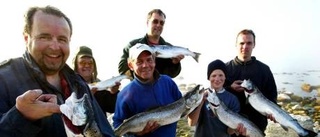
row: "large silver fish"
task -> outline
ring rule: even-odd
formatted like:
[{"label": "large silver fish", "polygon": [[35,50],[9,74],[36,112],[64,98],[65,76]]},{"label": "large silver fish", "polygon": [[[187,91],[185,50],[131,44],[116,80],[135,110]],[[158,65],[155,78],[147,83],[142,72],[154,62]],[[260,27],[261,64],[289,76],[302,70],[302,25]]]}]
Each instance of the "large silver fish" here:
[{"label": "large silver fish", "polygon": [[310,130],[305,129],[299,124],[297,120],[292,118],[287,112],[282,109],[276,104],[266,98],[254,84],[249,80],[244,80],[241,85],[245,90],[245,94],[247,95],[247,99],[253,108],[255,109],[263,115],[266,116],[271,114],[275,119],[283,128],[283,129],[287,131],[289,127],[290,128],[292,129],[301,137],[313,137],[318,135],[314,132]]},{"label": "large silver fish", "polygon": [[126,75],[118,75],[120,76],[113,77],[109,79],[95,83],[91,84],[88,84],[90,89],[95,88],[97,88],[99,92],[99,90],[106,90],[107,88],[115,86],[116,81],[117,82],[122,82],[120,81],[124,79],[128,79],[130,78]]},{"label": "large silver fish", "polygon": [[181,118],[185,117],[195,109],[201,102],[203,97],[204,90],[202,87],[200,90],[200,85],[198,85],[189,91],[180,99],[168,105],[157,108],[147,111],[139,113],[129,118],[123,122],[120,126],[115,129],[115,135],[118,136],[123,136],[124,134],[132,132],[133,133],[142,131],[143,129],[149,120],[156,121],[161,126],[170,124],[176,122]]},{"label": "large silver fish", "polygon": [[72,94],[66,100],[64,104],[60,105],[60,110],[67,118],[71,120],[72,124],[76,126],[83,126],[85,127],[82,134],[76,134],[71,131],[66,125],[66,123],[64,123],[66,131],[68,137],[77,137],[81,136],[90,137],[102,137],[102,135],[99,128],[98,128],[97,124],[94,119],[94,116],[92,108],[88,98],[88,96],[85,92],[82,97],[78,99],[76,93],[77,92],[72,92]]},{"label": "large silver fish", "polygon": [[151,47],[158,58],[172,58],[182,54],[183,55],[188,56],[192,56],[197,63],[199,61],[199,57],[201,54],[197,52],[190,51],[188,48],[176,46],[162,45],[155,45],[153,46],[149,46]]},{"label": "large silver fish", "polygon": [[252,122],[246,118],[235,112],[234,112],[231,110],[221,101],[219,99],[215,92],[209,92],[208,95],[207,100],[209,103],[208,105],[213,112],[219,119],[224,124],[232,129],[236,129],[239,123],[242,123],[243,125],[246,129],[246,136],[255,137],[263,137],[264,135],[262,131]]}]

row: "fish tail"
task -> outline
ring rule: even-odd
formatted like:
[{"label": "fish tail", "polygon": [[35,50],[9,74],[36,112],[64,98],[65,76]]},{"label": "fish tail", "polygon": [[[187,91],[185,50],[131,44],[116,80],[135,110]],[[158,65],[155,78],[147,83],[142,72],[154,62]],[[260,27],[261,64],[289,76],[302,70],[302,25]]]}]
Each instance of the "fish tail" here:
[{"label": "fish tail", "polygon": [[200,57],[201,53],[194,52],[195,54],[195,56],[193,58],[197,61],[195,62],[199,62],[199,55]]},{"label": "fish tail", "polygon": [[298,136],[301,137],[316,137],[318,134],[313,131],[306,129],[304,130],[308,132],[308,134],[303,136],[301,135]]}]

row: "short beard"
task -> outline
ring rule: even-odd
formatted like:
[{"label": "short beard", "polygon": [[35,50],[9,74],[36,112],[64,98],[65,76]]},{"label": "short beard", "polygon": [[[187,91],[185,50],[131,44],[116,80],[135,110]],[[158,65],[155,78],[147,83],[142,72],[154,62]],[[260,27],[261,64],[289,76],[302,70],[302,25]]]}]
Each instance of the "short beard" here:
[{"label": "short beard", "polygon": [[47,75],[52,75],[57,73],[64,67],[66,63],[64,63],[60,64],[60,66],[56,68],[57,67],[50,67],[50,63],[49,65],[44,63],[43,64],[43,60],[41,64],[39,64],[39,66],[40,68],[42,72],[43,72]]}]

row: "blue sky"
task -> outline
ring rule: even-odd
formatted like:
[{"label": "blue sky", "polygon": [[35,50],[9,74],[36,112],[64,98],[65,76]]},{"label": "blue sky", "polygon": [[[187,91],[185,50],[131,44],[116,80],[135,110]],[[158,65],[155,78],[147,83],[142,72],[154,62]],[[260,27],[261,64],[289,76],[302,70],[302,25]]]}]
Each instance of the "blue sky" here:
[{"label": "blue sky", "polygon": [[93,1],[86,1],[80,2],[73,0],[59,0],[55,1],[43,0],[36,0],[22,1],[14,0],[12,1],[0,2],[0,12],[1,20],[0,25],[2,45],[3,49],[0,52],[0,61],[9,58],[19,56],[24,52],[25,48],[22,35],[23,15],[28,6],[35,5],[45,5],[49,4],[58,7],[70,17],[74,27],[74,34],[70,43],[71,49],[71,53],[68,62],[70,65],[76,48],[81,45],[91,46],[98,64],[99,78],[104,79],[117,75],[117,65],[124,46],[133,38],[142,37],[145,33],[147,12],[153,8],[160,8],[167,14],[167,18],[164,30],[162,35],[166,40],[175,45],[187,47],[191,50],[203,53],[200,57],[200,62],[196,63],[191,57],[187,57],[182,61],[183,67],[182,75],[189,78],[204,79],[206,74],[206,67],[209,62],[217,58],[227,61],[235,57],[236,52],[234,47],[236,34],[242,29],[247,28],[254,30],[257,36],[257,44],[253,54],[260,60],[269,65],[274,72],[280,72],[312,70],[320,70],[320,64],[318,59],[320,42],[319,38],[320,34],[320,0],[246,0],[242,1],[236,0],[229,0],[223,1],[213,0],[163,0],[159,1],[153,0],[141,0]]}]

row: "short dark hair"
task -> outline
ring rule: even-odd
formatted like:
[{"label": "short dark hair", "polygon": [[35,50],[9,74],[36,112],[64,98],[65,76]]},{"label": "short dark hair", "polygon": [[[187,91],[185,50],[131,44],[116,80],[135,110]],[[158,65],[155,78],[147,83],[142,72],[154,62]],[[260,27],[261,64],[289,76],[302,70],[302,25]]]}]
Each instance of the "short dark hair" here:
[{"label": "short dark hair", "polygon": [[256,37],[254,32],[252,30],[248,29],[243,29],[245,30],[241,30],[237,35],[236,40],[236,42],[240,34],[246,35],[251,34],[253,36],[254,44],[255,42]]},{"label": "short dark hair", "polygon": [[31,34],[32,27],[33,23],[33,19],[34,15],[37,11],[41,11],[48,14],[53,15],[60,17],[63,17],[67,22],[70,28],[70,37],[72,34],[72,24],[69,18],[61,11],[57,8],[49,5],[48,6],[42,7],[36,7],[38,6],[31,7],[28,9],[24,16],[25,19],[25,23],[23,33],[30,34]]},{"label": "short dark hair", "polygon": [[147,19],[150,19],[153,13],[157,13],[157,14],[165,16],[163,17],[166,18],[166,16],[164,12],[160,9],[154,9],[150,11],[147,16]]}]

